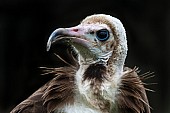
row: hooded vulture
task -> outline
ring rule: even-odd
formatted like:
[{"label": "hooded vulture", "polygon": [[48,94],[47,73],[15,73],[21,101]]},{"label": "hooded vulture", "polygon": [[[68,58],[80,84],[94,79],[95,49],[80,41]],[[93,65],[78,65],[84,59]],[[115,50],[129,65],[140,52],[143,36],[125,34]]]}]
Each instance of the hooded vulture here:
[{"label": "hooded vulture", "polygon": [[87,17],[78,25],[74,27],[66,28],[59,28],[54,31],[50,36],[47,43],[47,51],[49,51],[52,44],[57,43],[65,43],[71,47],[72,49],[68,52],[69,60],[73,63],[69,63],[58,55],[55,55],[68,65],[56,68],[46,68],[47,73],[53,73],[54,77],[29,97],[14,108],[10,113],[150,113],[150,108],[145,89],[144,84],[142,81],[143,77],[140,77],[137,73],[137,68],[132,69],[124,66],[128,48],[127,49],[127,44],[126,33],[124,28],[120,20],[116,18],[109,15],[101,14],[96,14]]}]

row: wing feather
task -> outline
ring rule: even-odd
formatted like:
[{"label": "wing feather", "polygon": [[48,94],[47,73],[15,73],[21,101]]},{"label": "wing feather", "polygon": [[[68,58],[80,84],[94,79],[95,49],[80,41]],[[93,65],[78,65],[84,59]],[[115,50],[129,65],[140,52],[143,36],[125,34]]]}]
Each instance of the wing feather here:
[{"label": "wing feather", "polygon": [[45,74],[42,75],[50,74],[54,74],[55,75],[53,79],[48,82],[29,97],[14,108],[10,113],[52,113],[58,109],[59,109],[65,105],[66,104],[72,104],[74,100],[73,98],[74,92],[74,76],[79,66],[76,60],[74,53],[71,50],[70,54],[68,51],[68,58],[69,58],[71,62],[70,66],[64,59],[61,60],[69,66],[64,67],[54,68],[52,68],[40,67],[44,69]]},{"label": "wing feather", "polygon": [[43,101],[42,96],[47,86],[45,84],[43,87],[38,90],[29,97],[14,108],[10,113],[46,113],[46,109],[43,105]]},{"label": "wing feather", "polygon": [[142,81],[143,78],[139,76],[138,75],[135,68],[133,69],[132,69],[125,67],[125,70],[129,72],[125,74],[124,74],[121,79],[121,84],[119,88],[120,93],[117,96],[117,101],[118,109],[119,113],[150,113],[150,108],[148,100],[145,89],[144,84]]}]

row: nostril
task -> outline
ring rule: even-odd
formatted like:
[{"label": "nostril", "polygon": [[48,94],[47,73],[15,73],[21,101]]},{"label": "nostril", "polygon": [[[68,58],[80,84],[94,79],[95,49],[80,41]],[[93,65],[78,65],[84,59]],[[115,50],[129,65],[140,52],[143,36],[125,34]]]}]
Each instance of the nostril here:
[{"label": "nostril", "polygon": [[72,31],[77,32],[78,32],[78,29],[72,29]]}]

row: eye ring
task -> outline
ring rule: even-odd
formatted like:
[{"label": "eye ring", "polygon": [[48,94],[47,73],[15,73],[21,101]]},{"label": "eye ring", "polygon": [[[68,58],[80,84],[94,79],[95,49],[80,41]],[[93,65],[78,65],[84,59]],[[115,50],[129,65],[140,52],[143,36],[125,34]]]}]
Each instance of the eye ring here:
[{"label": "eye ring", "polygon": [[109,31],[106,29],[102,29],[98,31],[97,30],[96,35],[97,39],[101,41],[105,41],[109,39]]}]

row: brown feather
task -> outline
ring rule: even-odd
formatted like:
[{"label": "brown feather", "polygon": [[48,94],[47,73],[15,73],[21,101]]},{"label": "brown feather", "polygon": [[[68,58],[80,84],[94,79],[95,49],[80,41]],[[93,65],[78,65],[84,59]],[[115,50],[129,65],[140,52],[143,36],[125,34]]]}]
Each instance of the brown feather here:
[{"label": "brown feather", "polygon": [[[54,111],[54,110],[58,109],[66,104],[72,104],[74,100],[73,101],[74,89],[74,76],[78,68],[78,64],[76,60],[75,56],[72,52],[68,52],[69,57],[72,62],[71,61],[70,67],[66,67],[52,68],[40,67],[44,69],[45,74],[47,74],[51,73],[57,76],[55,76],[55,77],[39,89],[29,97],[14,108],[10,113],[53,113]],[[64,59],[61,60],[63,61],[68,65]]]},{"label": "brown feather", "polygon": [[[51,70],[53,69],[53,73],[57,74],[58,73],[60,74],[54,78],[49,82],[34,93],[28,98],[17,106],[10,112],[12,113],[50,113],[57,109],[59,109],[65,105],[66,104],[72,104],[74,101],[73,97],[74,95],[74,75],[76,71],[75,68],[65,67],[62,67],[58,68],[48,68]],[[140,79],[140,78],[137,74],[135,69],[125,68],[126,71],[129,70],[129,72],[123,75],[121,80],[121,84],[119,89],[119,93],[117,96],[117,102],[118,112],[121,113],[150,113],[150,108],[143,83]],[[144,75],[142,78],[143,79]]]},{"label": "brown feather", "polygon": [[107,76],[106,73],[107,69],[105,65],[104,64],[94,63],[96,64],[91,64],[85,71],[83,78],[83,81],[87,80],[91,81],[92,80],[99,81],[101,84],[106,78],[107,80]]},{"label": "brown feather", "polygon": [[[50,84],[43,95],[44,105],[47,106],[47,111],[50,113],[50,112],[55,110],[56,108],[60,109],[59,108],[66,104],[72,104],[74,100],[73,101],[74,91],[74,76],[75,72],[74,74],[70,73],[67,73],[67,71],[64,71],[65,69],[64,70],[59,70],[60,75],[62,72],[63,74],[59,76],[56,76],[52,81],[51,80],[49,84]],[[66,68],[67,70],[71,70],[73,71],[75,70],[71,68],[69,69],[68,67]]]},{"label": "brown feather", "polygon": [[120,92],[117,96],[117,104],[119,113],[150,113],[150,108],[143,83],[140,78],[135,71],[137,70],[135,69],[125,68],[126,72],[128,70],[129,72],[123,75],[121,79],[121,84],[119,88],[119,92]]},{"label": "brown feather", "polygon": [[[60,73],[59,75],[54,78],[49,82],[34,93],[27,99],[14,108],[11,112],[12,113],[52,113],[54,110],[59,109],[65,105],[66,104],[72,104],[74,101],[73,97],[74,95],[74,75],[76,71],[74,68],[67,67],[63,67],[61,68],[55,68],[53,69],[55,73],[55,74]],[[148,101],[143,83],[140,79],[140,78],[137,74],[135,69],[126,68],[127,71],[127,69],[130,71],[122,76],[121,84],[119,90],[120,93],[117,96],[117,102],[118,112],[121,113],[150,113],[150,109]],[[72,72],[73,73],[68,73],[68,72]]]},{"label": "brown feather", "polygon": [[45,113],[47,112],[45,107],[43,105],[43,101],[42,96],[44,92],[47,87],[47,85],[44,85],[43,87],[38,90],[29,97],[14,108],[10,113]]}]

